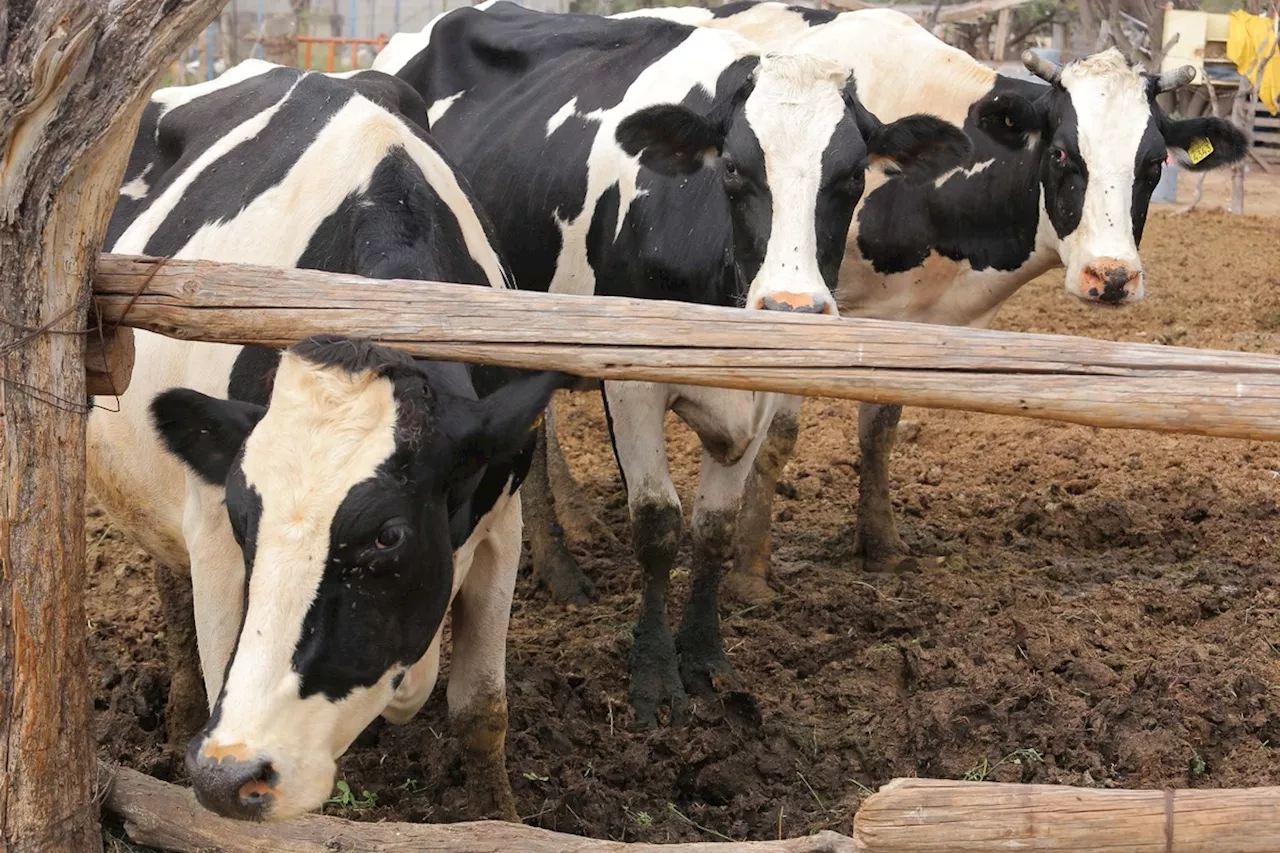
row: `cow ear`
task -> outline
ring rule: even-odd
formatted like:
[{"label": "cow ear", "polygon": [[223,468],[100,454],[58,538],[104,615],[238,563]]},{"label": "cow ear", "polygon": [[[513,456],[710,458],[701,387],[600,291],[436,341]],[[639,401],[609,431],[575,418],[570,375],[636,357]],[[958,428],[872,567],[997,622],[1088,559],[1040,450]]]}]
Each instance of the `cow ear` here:
[{"label": "cow ear", "polygon": [[1012,149],[1025,147],[1029,135],[1042,133],[1044,126],[1045,116],[1039,104],[1017,94],[1002,93],[985,96],[976,106],[976,118],[978,126],[997,143]]},{"label": "cow ear", "polygon": [[629,156],[638,156],[643,165],[659,173],[670,176],[695,173],[707,162],[719,156],[723,148],[725,134],[712,121],[683,106],[672,104],[661,104],[642,109],[628,116],[621,121],[616,131],[617,142]]},{"label": "cow ear", "polygon": [[177,388],[160,393],[152,402],[150,407],[153,424],[167,449],[182,460],[185,465],[211,485],[224,485],[233,463],[247,437],[265,413],[264,407],[249,403],[214,398],[189,389]]},{"label": "cow ear", "polygon": [[1244,158],[1248,150],[1248,139],[1244,132],[1231,123],[1222,119],[1209,117],[1178,120],[1164,120],[1162,130],[1166,145],[1177,152],[1178,158],[1188,169],[1195,171],[1202,171],[1232,164]]},{"label": "cow ear", "polygon": [[891,173],[899,173],[913,181],[930,181],[963,164],[971,152],[972,146],[967,136],[955,125],[933,116],[919,114],[905,117],[886,125],[882,125],[870,135],[864,135],[871,164]]},{"label": "cow ear", "polygon": [[455,397],[447,402],[447,412],[439,426],[448,437],[452,456],[446,481],[452,483],[464,481],[486,465],[511,458],[525,449],[542,421],[543,414],[555,390],[575,387],[585,381],[578,377],[557,371],[546,371],[531,374],[502,387],[479,401]]}]

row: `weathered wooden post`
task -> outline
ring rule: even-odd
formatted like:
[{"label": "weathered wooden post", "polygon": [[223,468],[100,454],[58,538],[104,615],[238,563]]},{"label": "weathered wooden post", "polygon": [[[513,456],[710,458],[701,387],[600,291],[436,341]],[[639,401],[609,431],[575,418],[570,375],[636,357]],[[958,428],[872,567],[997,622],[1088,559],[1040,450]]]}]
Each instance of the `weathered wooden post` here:
[{"label": "weathered wooden post", "polygon": [[74,0],[0,3],[0,451],[0,851],[94,851],[101,847],[95,791],[96,765],[89,721],[91,708],[83,599],[86,386],[83,337],[93,269],[143,105],[157,75],[220,9],[224,0],[117,0],[111,3]]}]

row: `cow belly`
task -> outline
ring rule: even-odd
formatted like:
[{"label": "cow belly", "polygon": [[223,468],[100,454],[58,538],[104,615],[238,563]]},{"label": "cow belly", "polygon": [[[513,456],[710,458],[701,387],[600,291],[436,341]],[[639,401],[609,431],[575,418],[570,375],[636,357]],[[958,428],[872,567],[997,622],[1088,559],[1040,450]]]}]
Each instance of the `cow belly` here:
[{"label": "cow belly", "polygon": [[[142,331],[135,332],[136,366],[129,389],[119,399],[118,412],[95,408],[89,419],[87,434],[87,479],[89,488],[111,520],[157,560],[174,569],[189,569],[189,558],[182,531],[187,475],[179,462],[162,445],[151,424],[149,407],[156,394],[171,387],[188,387],[215,396],[225,396],[230,369],[239,347],[178,341]],[[111,408],[112,398],[99,398],[98,405]]]}]

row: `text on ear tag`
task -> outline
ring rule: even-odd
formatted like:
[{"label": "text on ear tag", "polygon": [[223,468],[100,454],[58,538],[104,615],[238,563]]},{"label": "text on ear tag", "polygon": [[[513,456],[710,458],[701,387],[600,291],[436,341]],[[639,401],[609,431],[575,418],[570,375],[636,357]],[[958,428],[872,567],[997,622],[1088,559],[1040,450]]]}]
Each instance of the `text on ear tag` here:
[{"label": "text on ear tag", "polygon": [[1187,150],[1189,158],[1192,164],[1198,164],[1213,153],[1214,149],[1211,142],[1208,138],[1200,137],[1196,137]]}]

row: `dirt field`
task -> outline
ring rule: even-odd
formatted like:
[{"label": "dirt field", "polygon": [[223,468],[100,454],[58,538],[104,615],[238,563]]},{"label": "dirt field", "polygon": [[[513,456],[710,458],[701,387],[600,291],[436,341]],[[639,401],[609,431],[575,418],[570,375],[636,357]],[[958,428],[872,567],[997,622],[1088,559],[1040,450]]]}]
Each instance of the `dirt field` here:
[{"label": "dirt field", "polygon": [[[948,555],[944,565],[900,575],[866,575],[853,569],[847,548],[857,485],[855,405],[809,400],[800,443],[776,505],[777,562],[784,590],[772,606],[725,610],[726,648],[760,703],[762,722],[731,722],[718,707],[702,706],[688,728],[637,735],[629,727],[625,672],[637,582],[625,536],[625,504],[596,396],[582,395],[567,410],[566,446],[575,469],[624,544],[614,552],[580,555],[602,592],[599,603],[574,612],[546,602],[524,575],[517,593],[509,651],[509,767],[519,809],[529,823],[593,836],[632,840],[769,838],[831,828],[847,831],[861,797],[893,776],[969,777],[1107,787],[1280,785],[1280,445],[1086,429],[1026,420],[908,409],[893,466],[895,497],[907,540]],[[1128,310],[1094,310],[1065,295],[1060,272],[1026,287],[1000,318],[1002,328],[1280,353],[1280,220],[1197,213],[1175,219],[1156,213],[1143,248],[1149,271],[1147,301]],[[171,780],[182,762],[161,748],[166,673],[148,560],[94,516],[89,521],[92,639],[100,755]],[[356,801],[329,811],[372,820],[449,821],[462,817],[459,760],[448,729],[442,690],[417,720],[403,729],[375,723],[340,764]],[[673,465],[686,508],[692,504],[696,457],[692,435],[672,419]]]}]

